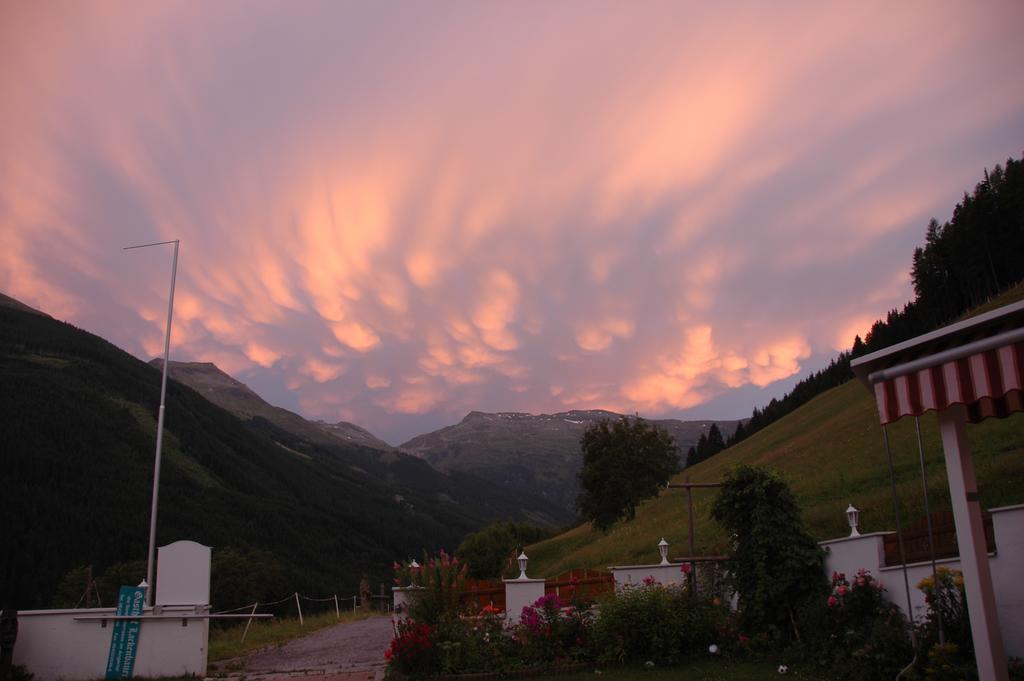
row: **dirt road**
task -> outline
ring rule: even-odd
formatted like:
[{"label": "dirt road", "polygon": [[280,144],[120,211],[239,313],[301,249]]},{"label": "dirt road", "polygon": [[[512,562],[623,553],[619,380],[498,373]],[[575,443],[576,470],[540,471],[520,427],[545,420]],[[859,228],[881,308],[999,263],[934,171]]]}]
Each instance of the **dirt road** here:
[{"label": "dirt road", "polygon": [[365,680],[383,678],[384,654],[392,639],[392,625],[390,617],[385,616],[341,624],[321,630],[303,638],[293,640],[282,646],[269,649],[234,660],[220,663],[219,668],[242,674],[248,679],[255,677],[266,679],[277,677],[292,677],[307,674],[316,674],[318,681],[337,680]]}]

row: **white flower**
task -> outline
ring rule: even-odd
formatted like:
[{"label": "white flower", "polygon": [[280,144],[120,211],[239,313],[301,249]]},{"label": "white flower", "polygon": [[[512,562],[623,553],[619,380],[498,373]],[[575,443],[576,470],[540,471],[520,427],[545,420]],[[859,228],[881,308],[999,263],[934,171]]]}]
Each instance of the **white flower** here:
[{"label": "white flower", "polygon": [[788,673],[789,669],[787,665],[783,664],[778,667],[778,673],[783,675]]},{"label": "white flower", "polygon": [[708,652],[713,655],[718,655],[720,650],[718,645],[716,644],[711,644],[708,649]]},{"label": "white flower", "polygon": [[655,666],[655,663],[651,660],[647,660],[645,663],[645,667],[651,668]]}]

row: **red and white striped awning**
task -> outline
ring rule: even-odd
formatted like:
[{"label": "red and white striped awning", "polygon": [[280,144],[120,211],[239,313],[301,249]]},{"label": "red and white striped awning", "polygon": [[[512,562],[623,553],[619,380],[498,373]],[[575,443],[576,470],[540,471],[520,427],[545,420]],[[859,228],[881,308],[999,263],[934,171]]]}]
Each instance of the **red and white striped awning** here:
[{"label": "red and white striped awning", "polygon": [[968,422],[976,422],[992,416],[1004,417],[1015,411],[1024,411],[1024,344],[1017,343],[940,364],[875,383],[874,391],[882,423],[889,423],[908,415],[918,416],[930,410],[942,410],[955,404],[966,405]]},{"label": "red and white striped awning", "polygon": [[1024,302],[1011,305],[855,360],[852,364],[855,373],[874,393],[882,425],[909,415],[918,416],[932,410],[941,411],[953,405],[965,405],[969,422],[977,422],[989,417],[1004,417],[1016,411],[1024,411]]}]

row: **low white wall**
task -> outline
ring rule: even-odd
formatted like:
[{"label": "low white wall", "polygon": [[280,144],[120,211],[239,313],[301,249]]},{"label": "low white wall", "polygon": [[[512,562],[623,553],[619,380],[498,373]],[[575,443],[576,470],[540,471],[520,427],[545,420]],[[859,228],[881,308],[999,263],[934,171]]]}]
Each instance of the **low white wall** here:
[{"label": "low white wall", "polygon": [[532,605],[545,595],[545,579],[538,579],[527,578],[523,579],[502,580],[505,586],[506,607],[505,609],[507,621],[511,624],[519,622],[521,618],[523,608]]},{"label": "low white wall", "polygon": [[[1024,505],[991,509],[996,550],[989,558],[1001,630],[1007,655],[1024,657],[1024,581],[1021,577],[1024,572]],[[860,569],[866,569],[881,581],[886,590],[886,597],[906,612],[906,591],[902,566],[885,567],[883,541],[888,531],[819,542],[827,551],[825,563],[827,574],[838,572],[845,573],[849,579]],[[931,562],[908,564],[907,573],[914,619],[920,622],[926,611],[923,593],[915,587],[921,580],[931,575]],[[960,570],[959,558],[939,559],[936,564]]]},{"label": "low white wall", "polygon": [[[156,608],[146,607],[140,620],[133,674],[140,677],[205,676],[208,656],[209,622],[207,618],[185,619],[188,615],[209,615],[211,549],[191,541],[179,541],[158,548]],[[24,666],[40,681],[85,681],[105,678],[115,620],[85,619],[80,618],[115,615],[115,608],[32,610],[18,612],[18,633],[13,653],[13,663]],[[146,619],[151,615],[172,616],[165,619]]]},{"label": "low white wall", "polygon": [[616,591],[631,585],[642,585],[645,579],[650,578],[659,584],[666,585],[686,582],[687,575],[682,572],[682,563],[669,563],[665,564],[625,566],[613,566],[608,569],[614,575]]},{"label": "low white wall", "polygon": [[[34,674],[37,681],[82,681],[104,678],[105,674],[114,620],[108,620],[105,628],[99,620],[75,620],[80,617],[100,615],[114,615],[114,608],[95,609],[41,610],[18,611],[18,635],[14,649],[13,662],[22,665]],[[140,627],[134,676],[157,677],[193,675],[205,676],[207,663],[208,619],[189,619],[184,627],[180,618],[143,621]],[[197,614],[197,607],[165,607],[161,608],[163,614]],[[200,614],[208,611],[208,606],[199,606]],[[152,608],[146,608],[144,614],[152,614]]]}]

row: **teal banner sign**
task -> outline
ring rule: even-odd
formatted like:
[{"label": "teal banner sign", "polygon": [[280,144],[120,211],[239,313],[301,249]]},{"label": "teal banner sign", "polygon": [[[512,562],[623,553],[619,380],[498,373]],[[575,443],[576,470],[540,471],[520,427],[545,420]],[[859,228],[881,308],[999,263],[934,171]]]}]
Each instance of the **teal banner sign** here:
[{"label": "teal banner sign", "polygon": [[[106,680],[132,678],[140,628],[140,620],[116,620],[113,629],[106,672]],[[120,586],[116,616],[142,615],[145,598],[146,587]]]}]

